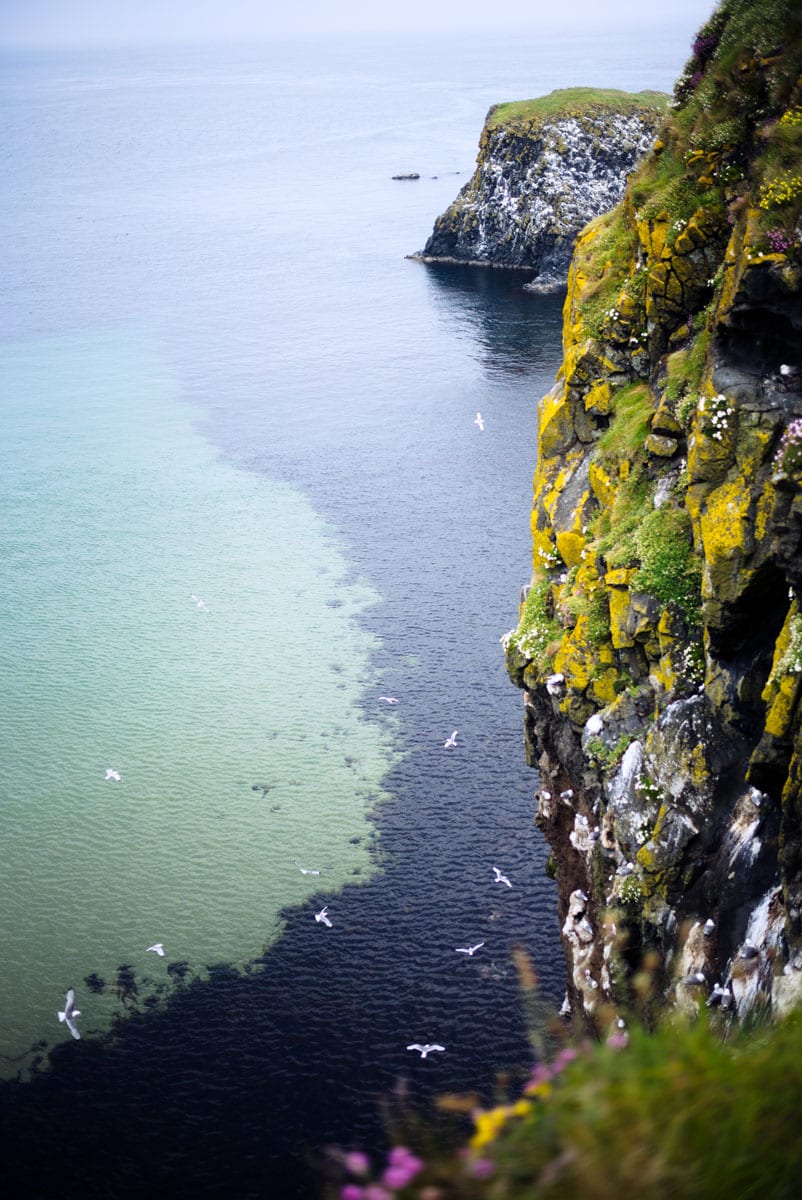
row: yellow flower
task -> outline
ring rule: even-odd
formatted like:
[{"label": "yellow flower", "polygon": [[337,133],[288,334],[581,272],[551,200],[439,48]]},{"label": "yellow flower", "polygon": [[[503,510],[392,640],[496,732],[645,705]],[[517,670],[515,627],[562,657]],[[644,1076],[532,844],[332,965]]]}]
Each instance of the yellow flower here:
[{"label": "yellow flower", "polygon": [[471,1149],[481,1149],[496,1138],[506,1122],[509,1111],[506,1107],[501,1107],[486,1111],[480,1110],[473,1115],[476,1131],[470,1141]]}]

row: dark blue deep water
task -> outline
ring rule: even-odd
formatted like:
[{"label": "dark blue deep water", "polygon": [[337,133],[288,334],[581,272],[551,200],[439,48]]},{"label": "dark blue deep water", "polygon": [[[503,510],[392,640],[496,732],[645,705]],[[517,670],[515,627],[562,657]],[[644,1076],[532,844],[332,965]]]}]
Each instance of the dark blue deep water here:
[{"label": "dark blue deep water", "polygon": [[[670,89],[694,31],[672,28],[659,38],[627,37],[316,42],[6,58],[2,66],[4,204],[0,224],[7,283],[0,298],[2,343],[36,350],[56,337],[113,335],[155,343],[199,432],[224,465],[299,492],[319,515],[349,571],[342,588],[361,580],[377,597],[358,617],[373,650],[358,708],[392,746],[392,763],[379,786],[385,798],[365,829],[375,873],[336,890],[284,908],[285,932],[245,967],[231,965],[224,930],[209,970],[107,1034],[60,1042],[37,1078],[0,1085],[3,1148],[0,1175],[15,1197],[309,1197],[317,1194],[324,1147],[381,1145],[386,1098],[402,1095],[411,1110],[442,1092],[474,1091],[488,1098],[500,1074],[520,1079],[532,1061],[510,950],[525,947],[552,1003],[561,1002],[563,969],[546,852],[533,823],[536,777],[523,766],[519,697],[506,679],[498,638],[516,623],[518,590],[529,576],[528,520],[538,398],[550,387],[560,359],[561,299],[525,295],[520,274],[425,266],[409,260],[470,171],[488,105],[577,84]],[[337,719],[321,683],[348,653],[311,629],[291,647],[312,727]],[[414,1040],[444,1042],[447,1053],[422,1061],[404,1049]],[[337,922],[326,934],[310,915],[327,902]],[[315,789],[325,805],[327,760],[321,754]],[[264,527],[264,542],[286,545],[287,528]],[[453,953],[468,941],[487,943],[473,960]],[[492,883],[494,863],[514,880],[511,890]],[[458,749],[444,752],[443,739],[458,728]],[[417,183],[391,180],[401,171],[419,171]],[[380,692],[400,698],[393,709],[376,702]]]}]

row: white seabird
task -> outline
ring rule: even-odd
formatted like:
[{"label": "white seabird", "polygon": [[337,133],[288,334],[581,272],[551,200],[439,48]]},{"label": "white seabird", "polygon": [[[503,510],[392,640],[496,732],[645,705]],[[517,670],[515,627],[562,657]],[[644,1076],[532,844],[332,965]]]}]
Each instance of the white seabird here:
[{"label": "white seabird", "polygon": [[319,869],[310,869],[302,867],[298,862],[298,860],[293,860],[299,871],[302,875],[306,875],[319,876],[321,872]]},{"label": "white seabird", "polygon": [[386,703],[390,705],[394,705],[398,703],[398,698],[391,696],[385,696],[383,695],[378,697],[378,700]]},{"label": "white seabird", "polygon": [[480,431],[484,431],[484,421],[482,417],[480,412],[477,412],[476,416],[473,423],[477,425]]},{"label": "white seabird", "polygon": [[105,779],[110,780],[121,781],[121,776],[119,772],[111,768],[107,768],[105,771]]},{"label": "white seabird", "polygon": [[66,994],[65,1011],[58,1011],[58,1018],[60,1022],[64,1022],[75,1040],[80,1040],[80,1033],[75,1022],[80,1015],[80,1010],[75,1009],[74,1004],[74,989],[69,989]]},{"label": "white seabird", "polygon": [[191,598],[196,604],[196,608],[202,611],[209,612],[210,611],[204,601],[193,594],[191,594]]},{"label": "white seabird", "polygon": [[147,952],[152,952],[156,953],[160,957],[164,957],[165,953],[164,947],[162,943],[155,943],[147,948]]},{"label": "white seabird", "polygon": [[444,743],[444,748],[456,748],[457,743],[456,739],[457,739],[458,730],[455,729],[450,736]]},{"label": "white seabird", "polygon": [[462,948],[456,948],[456,952],[465,954],[472,957],[478,949],[484,946],[485,942],[483,941],[470,947]]},{"label": "white seabird", "polygon": [[323,924],[328,927],[332,927],[332,922],[327,915],[328,911],[328,906],[323,906],[325,907],[315,914],[315,921]]},{"label": "white seabird", "polygon": [[439,1044],[422,1044],[414,1043],[407,1046],[407,1050],[415,1050],[419,1052],[422,1059],[425,1059],[429,1053],[436,1051],[444,1051],[445,1047]]},{"label": "white seabird", "polygon": [[492,869],[495,874],[494,882],[498,883],[502,883],[509,887],[513,887],[508,877],[501,872],[497,867],[493,866]]}]

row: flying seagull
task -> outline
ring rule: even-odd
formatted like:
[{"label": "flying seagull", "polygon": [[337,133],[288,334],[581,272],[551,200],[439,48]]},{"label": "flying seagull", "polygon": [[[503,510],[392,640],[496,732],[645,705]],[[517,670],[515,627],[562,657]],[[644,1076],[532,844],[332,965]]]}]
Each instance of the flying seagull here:
[{"label": "flying seagull", "polygon": [[458,730],[455,729],[450,736],[444,743],[444,748],[455,748],[457,744],[457,738]]},{"label": "flying seagull", "polygon": [[154,952],[160,957],[164,957],[165,953],[164,947],[162,943],[155,943],[147,948],[147,952]]},{"label": "flying seagull", "polygon": [[383,695],[378,697],[379,701],[383,701],[390,705],[394,705],[398,703],[398,699],[392,696],[385,696]]},{"label": "flying seagull", "polygon": [[444,1051],[446,1048],[439,1044],[423,1044],[414,1043],[407,1046],[407,1050],[415,1050],[419,1052],[422,1059],[425,1059],[430,1052],[437,1051]]},{"label": "flying seagull", "polygon": [[308,869],[299,865],[298,860],[293,860],[299,871],[303,875],[310,875],[317,876],[321,874],[320,870],[314,869]]},{"label": "flying seagull", "polygon": [[498,883],[502,883],[509,887],[513,887],[508,877],[501,872],[497,867],[493,866],[492,868],[495,874],[494,882]]},{"label": "flying seagull", "polygon": [[332,923],[327,914],[328,912],[328,906],[326,906],[319,912],[315,914],[315,921],[323,924],[328,927],[332,927]]},{"label": "flying seagull", "polygon": [[105,771],[105,779],[110,780],[121,781],[121,776],[119,772],[111,768],[107,768]]},{"label": "flying seagull", "polygon": [[462,948],[457,948],[455,952],[465,954],[472,957],[478,949],[486,943],[483,941],[470,947]]},{"label": "flying seagull", "polygon": [[75,1009],[74,1004],[74,989],[69,989],[66,994],[65,1011],[58,1011],[58,1018],[60,1022],[65,1022],[74,1039],[80,1040],[80,1033],[75,1022],[80,1015],[80,1010]]},{"label": "flying seagull", "polygon": [[191,599],[196,602],[196,608],[202,611],[208,612],[210,611],[204,601],[196,596],[197,595],[191,594]]},{"label": "flying seagull", "polygon": [[478,427],[480,431],[484,431],[484,421],[482,417],[480,412],[477,412],[474,422]]}]

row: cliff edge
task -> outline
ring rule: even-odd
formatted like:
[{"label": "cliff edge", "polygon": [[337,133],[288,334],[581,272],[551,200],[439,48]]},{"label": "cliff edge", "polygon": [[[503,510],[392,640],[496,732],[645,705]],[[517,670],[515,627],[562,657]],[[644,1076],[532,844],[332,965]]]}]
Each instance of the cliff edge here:
[{"label": "cliff edge", "polygon": [[535,570],[516,628],[505,639],[507,671],[524,693],[526,756],[541,774],[537,820],[552,847],[569,977],[567,1006],[591,1023],[601,1001],[623,1005],[638,987],[643,964],[659,961],[662,998],[692,1011],[704,1002],[744,1019],[759,1008],[781,1011],[802,999],[802,140],[802,12],[796,0],[725,0],[699,33],[663,129],[614,211],[594,220],[580,235],[571,265],[564,314],[564,360],[554,388],[541,402],[532,522]]},{"label": "cliff edge", "polygon": [[659,93],[575,88],[555,91],[540,99],[496,105],[489,110],[481,136],[475,173],[438,221],[419,258],[528,269],[536,273],[536,284],[542,289],[564,286],[576,235],[588,221],[613,207],[622,196],[627,176],[652,144],[669,99]]}]

